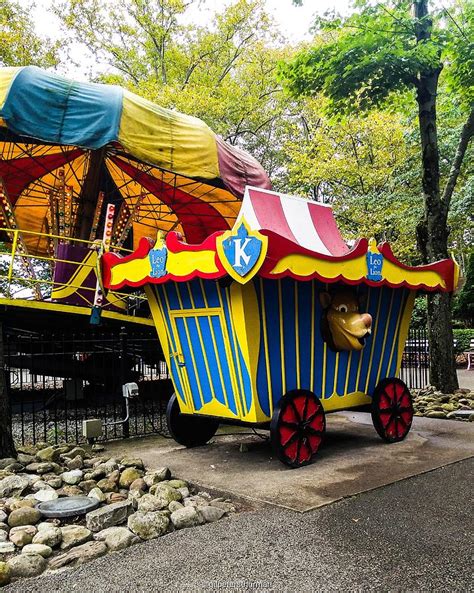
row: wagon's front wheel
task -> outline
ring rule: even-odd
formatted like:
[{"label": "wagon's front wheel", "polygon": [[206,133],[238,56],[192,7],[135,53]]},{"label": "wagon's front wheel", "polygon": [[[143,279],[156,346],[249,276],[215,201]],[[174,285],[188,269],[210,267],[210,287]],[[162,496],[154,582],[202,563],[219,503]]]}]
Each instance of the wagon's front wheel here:
[{"label": "wagon's front wheel", "polygon": [[378,383],[375,389],[372,399],[372,420],[375,428],[380,437],[384,440],[391,443],[403,440],[407,435],[411,427],[414,413],[410,391],[404,382],[397,378],[387,378]]},{"label": "wagon's front wheel", "polygon": [[180,412],[179,403],[176,394],[173,394],[168,403],[166,411],[166,417],[168,429],[175,441],[184,446],[189,448],[204,445],[213,437],[216,432],[219,425],[219,421],[210,418],[194,415],[185,415]]},{"label": "wagon's front wheel", "polygon": [[300,467],[311,463],[321,444],[325,430],[325,415],[322,405],[317,397],[311,391],[297,390],[283,396],[273,412],[270,429],[272,447],[278,458],[285,464],[293,468]]}]

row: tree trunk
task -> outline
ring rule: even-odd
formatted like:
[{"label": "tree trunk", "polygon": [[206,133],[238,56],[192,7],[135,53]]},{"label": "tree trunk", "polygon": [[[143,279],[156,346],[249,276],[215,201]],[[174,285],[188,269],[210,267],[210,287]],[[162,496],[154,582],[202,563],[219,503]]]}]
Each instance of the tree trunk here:
[{"label": "tree trunk", "polygon": [[[448,207],[441,197],[440,188],[439,156],[437,126],[436,101],[439,75],[442,65],[430,69],[421,73],[417,82],[417,96],[422,162],[422,183],[425,207],[423,218],[417,228],[417,240],[425,264],[449,257],[448,248],[449,229],[447,225]],[[430,347],[430,383],[446,394],[454,391],[458,386],[454,354],[451,307],[451,295],[444,293],[438,294],[428,293],[428,336]],[[430,38],[432,24],[428,14],[428,0],[414,0],[416,24],[416,37],[419,42]]]},{"label": "tree trunk", "polygon": [[9,396],[7,388],[4,358],[4,352],[3,329],[1,321],[0,324],[0,458],[11,457],[16,457],[16,453],[11,430],[11,412]]}]

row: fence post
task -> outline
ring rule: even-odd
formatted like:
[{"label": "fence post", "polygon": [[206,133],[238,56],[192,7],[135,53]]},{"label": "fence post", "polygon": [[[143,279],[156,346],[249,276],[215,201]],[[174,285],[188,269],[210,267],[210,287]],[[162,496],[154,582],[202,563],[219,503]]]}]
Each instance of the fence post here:
[{"label": "fence post", "polygon": [[[126,362],[127,352],[127,335],[126,328],[122,326],[119,334],[120,340],[120,375],[121,381],[120,390],[122,390],[122,386],[126,383],[126,372],[127,366]],[[130,424],[128,419],[123,424],[123,438],[129,438],[130,434]],[[126,416],[127,410],[126,405],[125,398],[122,397],[122,410],[123,418],[127,417]]]}]

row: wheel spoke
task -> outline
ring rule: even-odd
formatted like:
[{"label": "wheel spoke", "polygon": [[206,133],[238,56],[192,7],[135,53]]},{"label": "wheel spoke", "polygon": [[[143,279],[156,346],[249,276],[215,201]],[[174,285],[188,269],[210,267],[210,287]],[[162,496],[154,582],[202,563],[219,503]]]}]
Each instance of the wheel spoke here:
[{"label": "wheel spoke", "polygon": [[312,435],[317,436],[322,436],[323,432],[319,430],[317,430],[310,426],[307,426],[306,429],[307,432]]},{"label": "wheel spoke", "polygon": [[297,448],[296,456],[296,460],[299,464],[300,460],[300,456],[301,450],[302,439],[298,439]]},{"label": "wheel spoke", "polygon": [[295,442],[295,441],[298,437],[298,433],[296,432],[294,432],[284,444],[282,441],[282,447],[286,449],[288,446]]},{"label": "wheel spoke", "polygon": [[281,420],[280,422],[280,426],[285,427],[290,429],[295,430],[298,428],[299,424],[296,422],[292,422],[285,420]]},{"label": "wheel spoke", "polygon": [[289,401],[289,405],[293,408],[296,418],[300,421],[302,420],[301,416],[293,400],[291,398]]},{"label": "wheel spoke", "polygon": [[301,419],[304,421],[306,420],[307,410],[308,410],[309,396],[310,395],[306,394],[302,417]]},{"label": "wheel spoke", "polygon": [[322,407],[319,406],[317,410],[313,413],[306,419],[308,424],[311,424],[315,418],[321,415],[322,415]]}]

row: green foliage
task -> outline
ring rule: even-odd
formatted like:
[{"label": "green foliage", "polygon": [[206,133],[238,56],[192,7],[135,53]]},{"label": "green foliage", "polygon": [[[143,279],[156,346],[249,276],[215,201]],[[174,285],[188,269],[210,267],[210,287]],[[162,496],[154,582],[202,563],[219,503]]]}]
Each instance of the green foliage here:
[{"label": "green foliage", "polygon": [[423,329],[427,327],[427,304],[425,295],[421,295],[416,297],[412,314],[411,323],[410,327],[414,329]]},{"label": "green foliage", "polygon": [[474,337],[474,329],[453,329],[454,339],[456,340],[455,349],[455,353],[459,354],[470,350],[470,344]]},{"label": "green foliage", "polygon": [[0,0],[0,66],[17,66],[36,65],[46,67],[56,66],[59,60],[58,53],[58,44],[54,43],[47,39],[41,37],[36,34],[30,12],[23,7],[21,3],[14,0]]},{"label": "green foliage", "polygon": [[466,270],[465,283],[462,289],[457,297],[454,309],[455,315],[457,318],[462,320],[471,327],[474,327],[474,251],[469,258]]},{"label": "green foliage", "polygon": [[284,46],[276,28],[265,10],[263,0],[236,0],[215,16],[205,25],[187,24],[185,18],[189,7],[198,5],[197,0],[121,0],[63,0],[56,11],[72,39],[86,47],[95,59],[112,67],[114,73],[100,76],[102,81],[118,83],[143,96],[166,107],[176,109],[200,118],[229,142],[247,149],[259,159],[270,175],[277,179],[284,165],[284,156],[281,150],[286,132],[286,119],[291,101],[283,92],[276,76],[278,61],[291,56],[290,50]]}]

